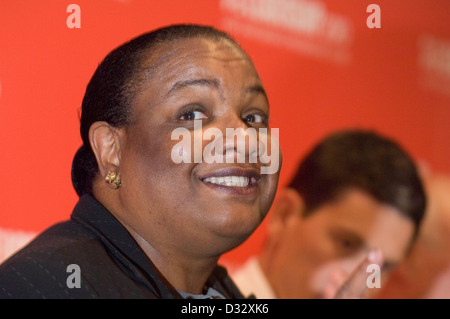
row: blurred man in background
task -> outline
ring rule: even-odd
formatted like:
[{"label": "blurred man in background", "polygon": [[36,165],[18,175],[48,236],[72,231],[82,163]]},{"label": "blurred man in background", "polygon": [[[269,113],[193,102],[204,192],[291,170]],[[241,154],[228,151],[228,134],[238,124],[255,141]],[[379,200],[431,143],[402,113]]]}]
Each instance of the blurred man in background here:
[{"label": "blurred man in background", "polygon": [[411,252],[408,256],[396,269],[377,297],[380,298],[408,298],[413,299],[426,298],[441,299],[443,298],[450,299],[450,176],[442,175],[430,175],[425,178],[426,191],[428,198],[427,212],[421,227],[418,238]]},{"label": "blurred man in background", "polygon": [[[414,162],[400,146],[390,139],[373,132],[358,130],[351,130],[334,133],[319,143],[306,155],[289,185],[278,194],[270,215],[267,238],[260,255],[249,259],[243,266],[231,275],[244,294],[253,294],[258,298],[330,298],[335,296],[338,289],[365,258],[378,251],[382,253],[384,260],[381,282],[384,283],[391,269],[408,254],[416,237],[424,214],[426,202],[424,190]],[[363,286],[361,292],[350,297],[372,296]]]}]

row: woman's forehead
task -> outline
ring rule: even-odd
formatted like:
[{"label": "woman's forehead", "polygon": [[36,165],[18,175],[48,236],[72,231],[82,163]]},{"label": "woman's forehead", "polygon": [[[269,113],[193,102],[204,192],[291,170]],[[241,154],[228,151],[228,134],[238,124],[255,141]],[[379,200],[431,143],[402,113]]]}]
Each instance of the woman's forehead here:
[{"label": "woman's forehead", "polygon": [[180,69],[185,68],[187,64],[206,62],[208,58],[212,58],[229,62],[238,61],[243,61],[248,62],[253,68],[253,64],[244,51],[239,48],[236,44],[227,39],[211,39],[200,37],[195,38],[191,38],[167,41],[159,44],[152,48],[147,57],[143,61],[142,66],[147,78],[151,78],[155,74],[165,73],[169,71],[175,72]]},{"label": "woman's forehead", "polygon": [[[133,101],[135,115],[156,111],[155,107],[164,107],[170,101],[181,99],[187,100],[190,96],[199,98],[201,92],[208,88],[220,95],[222,99],[230,98],[237,99],[245,99],[249,96],[248,92],[264,92],[264,97],[267,99],[263,86],[255,68],[247,56],[230,41],[225,42],[201,39],[186,39],[154,48],[141,69],[140,75],[136,79],[139,86]],[[202,94],[211,98],[211,94]]]}]

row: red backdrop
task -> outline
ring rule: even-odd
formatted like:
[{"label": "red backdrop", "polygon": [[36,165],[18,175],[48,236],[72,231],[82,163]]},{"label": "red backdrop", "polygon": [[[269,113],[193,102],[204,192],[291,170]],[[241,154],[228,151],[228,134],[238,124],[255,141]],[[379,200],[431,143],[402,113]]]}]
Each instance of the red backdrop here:
[{"label": "red backdrop", "polygon": [[[8,246],[14,246],[8,238],[21,231],[31,234],[41,231],[54,223],[68,218],[77,198],[70,181],[71,159],[80,145],[78,113],[86,85],[101,59],[115,47],[134,36],[163,25],[185,22],[210,24],[229,32],[237,39],[253,59],[268,93],[271,106],[272,127],[279,128],[281,145],[284,157],[280,186],[285,185],[301,156],[317,141],[332,130],[349,127],[373,128],[398,140],[416,160],[426,162],[433,170],[450,172],[450,0],[345,0],[194,0],[147,1],[129,0],[43,0],[39,1],[3,0],[0,4],[0,208],[0,261]],[[224,256],[223,262],[239,263],[259,249],[264,237],[265,227],[265,222],[246,243]],[[380,28],[368,28],[367,19],[374,11],[366,12],[371,3],[379,4],[379,20],[368,20],[382,23]],[[79,12],[71,10],[70,4],[78,4]],[[79,27],[70,28],[79,21]]]}]

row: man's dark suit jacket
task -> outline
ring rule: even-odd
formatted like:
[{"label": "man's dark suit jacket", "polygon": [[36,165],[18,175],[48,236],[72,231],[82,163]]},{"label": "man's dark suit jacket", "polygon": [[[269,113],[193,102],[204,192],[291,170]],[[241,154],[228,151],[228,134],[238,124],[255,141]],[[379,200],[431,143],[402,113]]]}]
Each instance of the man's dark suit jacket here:
[{"label": "man's dark suit jacket", "polygon": [[[75,207],[70,220],[56,225],[45,231],[25,247],[6,261],[0,267],[0,298],[104,298],[181,298],[180,294],[163,278],[129,233],[115,217],[90,195],[83,195]],[[244,298],[231,280],[224,268],[217,266],[206,285],[215,289],[227,298]],[[74,276],[80,274],[80,288],[75,287],[77,282]]]}]

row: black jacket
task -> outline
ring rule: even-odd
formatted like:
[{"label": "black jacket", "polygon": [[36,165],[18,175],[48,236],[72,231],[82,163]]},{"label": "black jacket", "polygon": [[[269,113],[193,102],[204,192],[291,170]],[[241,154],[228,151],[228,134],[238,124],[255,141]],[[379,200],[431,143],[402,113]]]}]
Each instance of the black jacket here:
[{"label": "black jacket", "polygon": [[[75,207],[70,220],[56,225],[46,230],[24,248],[0,265],[0,298],[130,298],[181,298],[180,294],[161,276],[130,234],[115,217],[90,195],[83,195]],[[217,266],[207,284],[218,291],[227,298],[244,298],[231,280],[224,268]],[[80,280],[78,289],[75,276],[79,275]]]}]

